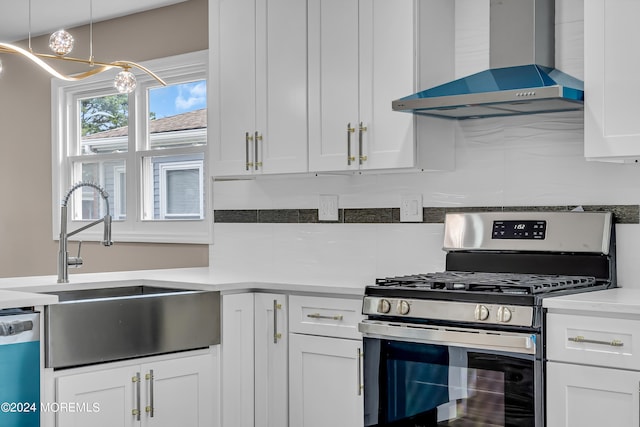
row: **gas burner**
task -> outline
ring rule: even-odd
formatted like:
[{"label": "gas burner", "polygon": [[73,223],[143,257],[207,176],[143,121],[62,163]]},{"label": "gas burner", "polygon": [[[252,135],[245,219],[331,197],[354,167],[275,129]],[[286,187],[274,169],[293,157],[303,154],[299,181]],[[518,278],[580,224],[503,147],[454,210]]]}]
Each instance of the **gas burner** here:
[{"label": "gas burner", "polygon": [[589,276],[545,275],[531,274],[493,273],[451,271],[377,279],[375,284],[379,286],[402,288],[412,288],[418,290],[438,290],[468,292],[489,292],[515,294],[537,294],[561,290],[588,287],[596,284],[596,278]]}]

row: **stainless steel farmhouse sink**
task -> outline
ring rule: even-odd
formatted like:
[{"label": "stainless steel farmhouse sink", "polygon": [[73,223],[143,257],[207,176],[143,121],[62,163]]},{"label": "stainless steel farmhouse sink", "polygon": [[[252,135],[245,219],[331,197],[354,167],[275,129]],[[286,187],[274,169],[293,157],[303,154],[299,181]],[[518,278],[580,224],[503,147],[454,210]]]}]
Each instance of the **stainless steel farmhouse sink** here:
[{"label": "stainless steel farmhouse sink", "polygon": [[66,368],[153,355],[208,347],[220,343],[220,293],[216,291],[186,289],[141,284],[137,285],[54,291],[45,292],[59,296],[59,303],[45,307],[45,367]]}]

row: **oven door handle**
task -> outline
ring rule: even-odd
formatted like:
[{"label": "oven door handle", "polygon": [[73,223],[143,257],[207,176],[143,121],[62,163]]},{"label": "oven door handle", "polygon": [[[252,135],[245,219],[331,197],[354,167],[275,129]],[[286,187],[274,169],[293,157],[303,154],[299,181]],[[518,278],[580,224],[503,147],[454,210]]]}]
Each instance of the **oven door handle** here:
[{"label": "oven door handle", "polygon": [[358,324],[358,329],[366,337],[373,338],[422,342],[440,345],[509,352],[536,355],[536,335],[532,334],[497,331],[489,331],[473,329],[441,327],[415,324],[401,324],[378,321],[365,321]]}]

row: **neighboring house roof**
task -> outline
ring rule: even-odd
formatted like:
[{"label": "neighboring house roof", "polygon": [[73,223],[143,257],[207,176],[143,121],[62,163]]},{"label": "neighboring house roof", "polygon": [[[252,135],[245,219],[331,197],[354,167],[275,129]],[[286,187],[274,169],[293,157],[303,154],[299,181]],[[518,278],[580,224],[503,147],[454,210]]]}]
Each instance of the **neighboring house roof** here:
[{"label": "neighboring house roof", "polygon": [[[150,121],[149,124],[151,134],[187,130],[207,128],[207,109],[200,109],[193,111]],[[81,139],[85,140],[110,138],[128,136],[128,126],[124,126],[86,136]]]}]

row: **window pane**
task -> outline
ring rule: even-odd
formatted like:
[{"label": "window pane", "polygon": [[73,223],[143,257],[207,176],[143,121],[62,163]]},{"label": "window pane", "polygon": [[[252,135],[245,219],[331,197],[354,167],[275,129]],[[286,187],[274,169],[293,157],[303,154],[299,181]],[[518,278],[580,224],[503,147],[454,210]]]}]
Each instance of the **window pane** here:
[{"label": "window pane", "polygon": [[204,153],[185,155],[144,157],[143,162],[144,184],[144,219],[151,220],[183,220],[194,219],[198,220],[204,218],[204,188],[203,175]]},{"label": "window pane", "polygon": [[[116,160],[112,161],[80,162],[74,163],[74,182],[91,182],[96,183],[104,188],[108,194],[109,210],[114,220],[124,220],[126,216],[126,196],[124,183],[126,178],[124,160]],[[73,202],[79,205],[74,205],[72,219],[77,220],[97,220],[106,214],[106,204],[96,190],[90,187],[82,187],[73,193]]]},{"label": "window pane", "polygon": [[165,172],[166,178],[165,182],[166,202],[167,206],[166,211],[166,215],[199,215],[200,208],[199,199],[199,168],[197,167],[189,169],[170,169]]},{"label": "window pane", "polygon": [[128,97],[125,93],[80,100],[80,127],[81,141],[80,154],[89,154],[123,152],[128,151]]},{"label": "window pane", "polygon": [[170,85],[163,87],[150,88],[148,92],[149,110],[149,120],[148,124],[149,134],[149,149],[156,149],[174,147],[189,146],[206,144],[207,116],[206,91],[206,80],[200,80],[192,82]]}]

